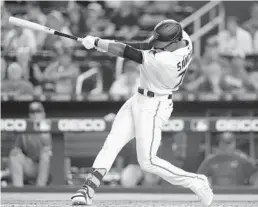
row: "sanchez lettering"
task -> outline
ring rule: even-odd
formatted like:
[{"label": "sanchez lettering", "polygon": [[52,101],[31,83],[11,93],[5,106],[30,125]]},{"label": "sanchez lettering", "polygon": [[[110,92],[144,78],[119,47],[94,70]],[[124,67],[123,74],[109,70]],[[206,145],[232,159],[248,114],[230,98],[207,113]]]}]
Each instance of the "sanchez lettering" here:
[{"label": "sanchez lettering", "polygon": [[178,62],[177,65],[178,71],[180,71],[186,67],[190,61],[192,57],[192,51],[188,53],[187,56],[184,56],[182,61]]}]

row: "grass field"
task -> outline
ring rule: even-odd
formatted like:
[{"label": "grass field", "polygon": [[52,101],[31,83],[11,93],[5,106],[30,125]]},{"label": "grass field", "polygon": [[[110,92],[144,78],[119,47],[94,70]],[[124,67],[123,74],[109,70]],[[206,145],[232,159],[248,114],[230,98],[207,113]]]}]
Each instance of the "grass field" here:
[{"label": "grass field", "polygon": [[[182,194],[97,194],[93,207],[201,207],[201,205],[198,201],[196,195]],[[3,193],[1,195],[1,207],[70,207],[71,205],[70,198],[71,194],[67,193]],[[212,207],[258,207],[258,195],[216,195],[215,200]]]}]

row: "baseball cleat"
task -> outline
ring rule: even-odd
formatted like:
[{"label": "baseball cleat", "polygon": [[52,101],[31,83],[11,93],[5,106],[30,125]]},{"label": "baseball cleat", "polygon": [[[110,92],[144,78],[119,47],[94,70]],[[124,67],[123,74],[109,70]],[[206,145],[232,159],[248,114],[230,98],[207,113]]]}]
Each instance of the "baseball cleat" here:
[{"label": "baseball cleat", "polygon": [[88,190],[87,188],[85,189],[83,188],[79,190],[72,196],[71,200],[72,198],[72,204],[73,206],[86,205],[92,205],[92,198],[90,198],[88,194]]},{"label": "baseball cleat", "polygon": [[191,188],[190,188],[199,198],[201,202],[205,207],[209,207],[211,204],[213,200],[213,196],[214,196],[211,188],[210,187],[208,179],[205,175],[198,175],[193,182]]}]

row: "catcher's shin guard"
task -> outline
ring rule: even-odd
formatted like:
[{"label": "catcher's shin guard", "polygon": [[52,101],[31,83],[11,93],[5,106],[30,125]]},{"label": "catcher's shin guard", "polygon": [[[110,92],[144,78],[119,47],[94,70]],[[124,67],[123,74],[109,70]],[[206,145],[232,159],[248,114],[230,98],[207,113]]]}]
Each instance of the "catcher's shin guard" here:
[{"label": "catcher's shin guard", "polygon": [[95,193],[95,189],[101,184],[101,181],[104,176],[106,172],[106,169],[97,169],[91,168],[86,177],[84,183],[80,189],[71,197],[72,201],[72,205],[90,205],[92,204],[92,200]]}]

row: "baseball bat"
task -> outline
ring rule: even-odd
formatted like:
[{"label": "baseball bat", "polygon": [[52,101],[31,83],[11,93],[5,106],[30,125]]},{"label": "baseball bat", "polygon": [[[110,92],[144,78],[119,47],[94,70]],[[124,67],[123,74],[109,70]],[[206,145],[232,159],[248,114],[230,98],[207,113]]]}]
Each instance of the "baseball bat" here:
[{"label": "baseball bat", "polygon": [[14,25],[21,27],[29,28],[30,29],[44,32],[46,33],[55,35],[64,37],[75,40],[81,42],[82,40],[83,39],[72,35],[66,34],[59,31],[57,31],[48,27],[26,20],[11,16],[9,19],[9,22]]}]

